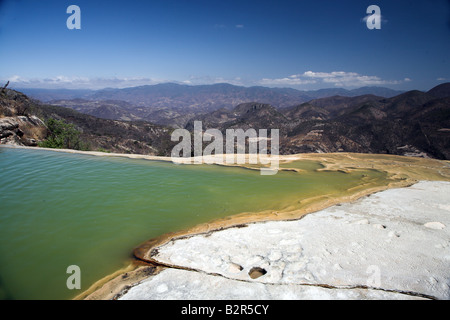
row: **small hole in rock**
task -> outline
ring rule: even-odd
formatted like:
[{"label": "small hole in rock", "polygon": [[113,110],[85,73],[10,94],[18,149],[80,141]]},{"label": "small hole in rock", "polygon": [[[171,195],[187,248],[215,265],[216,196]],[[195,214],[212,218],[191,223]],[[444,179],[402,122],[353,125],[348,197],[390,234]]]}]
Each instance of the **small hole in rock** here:
[{"label": "small hole in rock", "polygon": [[259,267],[254,267],[249,271],[249,275],[252,279],[256,279],[266,274],[268,272],[264,269]]}]

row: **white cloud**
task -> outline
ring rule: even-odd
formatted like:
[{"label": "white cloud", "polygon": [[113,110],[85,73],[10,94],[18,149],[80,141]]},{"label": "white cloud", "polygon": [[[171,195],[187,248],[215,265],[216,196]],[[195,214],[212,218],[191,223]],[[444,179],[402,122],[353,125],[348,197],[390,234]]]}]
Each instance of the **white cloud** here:
[{"label": "white cloud", "polygon": [[234,26],[237,28],[244,28],[244,25],[242,24],[238,24]]},{"label": "white cloud", "polygon": [[313,84],[317,82],[316,80],[302,79],[301,79],[299,75],[293,75],[283,78],[275,79],[265,78],[261,79],[258,83],[261,85],[283,85],[288,86],[308,84]]},{"label": "white cloud", "polygon": [[353,72],[336,71],[330,72],[319,72],[307,71],[301,74],[292,75],[284,78],[272,79],[265,78],[259,81],[260,84],[265,85],[290,85],[317,84],[331,84],[337,87],[358,87],[365,86],[386,85],[399,84],[405,82],[412,81],[408,77],[403,80],[384,80],[377,76],[363,75]]},{"label": "white cloud", "polygon": [[440,77],[435,80],[439,81],[446,81],[446,78]]},{"label": "white cloud", "polygon": [[117,88],[121,88],[144,85],[161,83],[167,81],[156,79],[141,77],[125,77],[121,78],[117,77],[107,78],[72,77],[70,77],[61,75],[42,79],[38,78],[25,78],[15,75],[7,79],[14,86],[18,88],[44,88],[53,89],[57,88],[78,89],[99,89],[108,87]]},{"label": "white cloud", "polygon": [[[248,86],[259,85],[273,87],[298,87],[304,85],[314,85],[317,87],[353,87],[372,86],[395,85],[412,81],[409,77],[402,80],[386,80],[374,75],[363,75],[353,72],[338,71],[328,72],[321,72],[307,71],[300,74],[294,74],[279,78],[264,78],[257,80],[251,80],[238,77],[230,78],[206,76],[191,76],[186,79],[177,80],[159,79],[147,77],[122,77],[100,78],[58,76],[41,79],[35,78],[25,78],[18,75],[14,75],[8,78],[0,79],[0,83],[10,80],[10,85],[16,88],[42,88],[55,89],[59,88],[74,89],[100,89],[109,87],[114,88],[121,88],[172,82],[190,85],[202,85],[222,83],[227,83],[239,86]],[[445,78],[439,78],[438,81],[445,81]]]},{"label": "white cloud", "polygon": [[191,76],[186,80],[180,82],[182,83],[192,85],[202,85],[209,84],[228,83],[234,85],[240,86],[244,86],[245,82],[240,77],[230,78],[217,77],[205,76]]},{"label": "white cloud", "polygon": [[308,72],[304,72],[302,76],[312,78],[320,78],[325,79],[337,77],[342,76],[348,75],[346,76],[358,75],[355,73],[348,73],[340,71],[335,71],[330,73],[320,72],[306,71]]},{"label": "white cloud", "polygon": [[7,81],[14,82],[16,82],[23,81],[20,76],[16,75],[13,76],[7,79]]},{"label": "white cloud", "polygon": [[239,77],[229,78],[205,76],[192,76],[186,79],[180,81],[176,80],[158,79],[146,77],[122,77],[100,78],[78,77],[58,76],[46,78],[26,78],[16,75],[15,75],[3,80],[0,77],[0,83],[10,81],[10,85],[16,88],[32,88],[55,89],[101,89],[110,87],[111,88],[123,88],[172,82],[189,85],[197,85],[210,84],[227,83],[240,86],[246,85],[245,81]]}]

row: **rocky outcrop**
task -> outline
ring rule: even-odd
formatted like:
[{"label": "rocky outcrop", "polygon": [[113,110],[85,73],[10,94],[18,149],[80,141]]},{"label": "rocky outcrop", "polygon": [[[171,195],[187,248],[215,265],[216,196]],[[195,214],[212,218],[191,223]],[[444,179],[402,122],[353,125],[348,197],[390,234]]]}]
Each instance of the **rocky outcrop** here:
[{"label": "rocky outcrop", "polygon": [[42,120],[35,116],[16,116],[14,117],[8,117],[0,118],[0,144],[4,144],[24,146],[37,146],[37,143],[45,138],[47,131],[46,127]]},{"label": "rocky outcrop", "polygon": [[47,134],[47,129],[43,121],[38,117],[32,114],[36,111],[35,106],[35,102],[31,100],[25,95],[16,91],[5,88],[0,91],[0,144],[6,144],[24,146],[37,146],[37,143],[45,138]]},{"label": "rocky outcrop", "polygon": [[19,126],[17,120],[16,122],[15,118],[10,117],[6,118],[0,119],[0,138],[3,138],[11,135],[15,133],[17,133],[18,127]]}]

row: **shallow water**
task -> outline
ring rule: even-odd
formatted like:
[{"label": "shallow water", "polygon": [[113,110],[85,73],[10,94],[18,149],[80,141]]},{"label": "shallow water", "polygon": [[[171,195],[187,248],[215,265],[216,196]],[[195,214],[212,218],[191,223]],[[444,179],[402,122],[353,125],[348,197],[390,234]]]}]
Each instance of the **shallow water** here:
[{"label": "shallow water", "polygon": [[[167,162],[128,159],[117,157],[100,157],[40,150],[0,148],[0,299],[70,299],[88,288],[92,283],[126,265],[129,261],[132,249],[144,241],[168,232],[180,230],[197,224],[243,212],[257,212],[269,209],[278,210],[297,204],[299,200],[320,194],[336,194],[360,183],[363,175],[369,176],[380,184],[386,184],[386,174],[377,171],[357,172],[350,174],[338,172],[315,172],[321,166],[317,163],[298,163],[288,167],[304,168],[305,173],[281,172],[272,176],[263,176],[256,170],[208,165],[177,165]],[[81,290],[70,290],[66,287],[67,269],[71,265],[78,265],[81,270]]]}]

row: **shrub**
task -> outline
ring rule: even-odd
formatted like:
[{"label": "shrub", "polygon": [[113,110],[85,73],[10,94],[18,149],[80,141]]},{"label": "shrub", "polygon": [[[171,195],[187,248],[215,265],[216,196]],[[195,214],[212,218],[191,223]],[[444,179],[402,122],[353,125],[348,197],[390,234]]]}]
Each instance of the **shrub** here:
[{"label": "shrub", "polygon": [[88,146],[80,140],[80,132],[75,128],[73,124],[67,123],[62,120],[58,120],[51,118],[49,118],[46,123],[48,130],[48,134],[47,139],[39,144],[40,147],[52,148],[67,149],[84,150],[88,150]]}]

